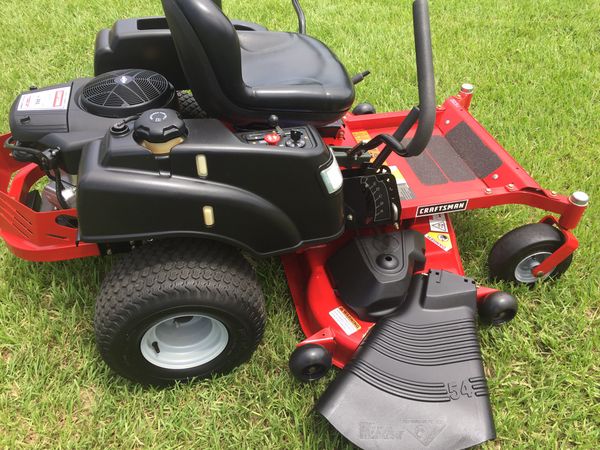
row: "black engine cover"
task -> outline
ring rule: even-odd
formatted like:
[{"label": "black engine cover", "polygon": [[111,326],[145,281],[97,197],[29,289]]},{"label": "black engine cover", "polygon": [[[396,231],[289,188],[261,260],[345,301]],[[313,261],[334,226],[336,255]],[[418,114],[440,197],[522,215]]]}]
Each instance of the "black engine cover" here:
[{"label": "black engine cover", "polygon": [[354,239],[330,258],[326,266],[335,288],[343,302],[354,311],[362,320],[373,321],[393,311],[403,303],[416,267],[422,267],[425,261],[425,240],[423,235],[413,230],[407,230],[391,233],[358,237]]},{"label": "black engine cover", "polygon": [[[190,132],[185,141],[173,148],[167,156],[156,156],[136,142],[131,129],[124,134],[107,134],[105,138],[88,144],[83,151],[80,165],[77,204],[81,240],[85,242],[111,243],[170,237],[192,237],[217,239],[261,255],[268,255],[287,252],[304,245],[329,241],[339,236],[344,230],[343,199],[342,190],[329,194],[320,174],[323,169],[332,165],[334,157],[313,127],[306,128],[314,145],[303,148],[283,148],[245,143],[217,119],[192,119],[183,121]],[[207,206],[213,210],[213,224],[207,224],[202,213]],[[204,169],[199,171],[198,156],[204,161]]]}]

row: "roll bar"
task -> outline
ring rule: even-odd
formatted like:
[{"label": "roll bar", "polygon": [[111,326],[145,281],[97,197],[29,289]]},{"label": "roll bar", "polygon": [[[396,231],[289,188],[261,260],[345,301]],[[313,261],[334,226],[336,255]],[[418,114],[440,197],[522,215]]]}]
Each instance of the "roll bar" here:
[{"label": "roll bar", "polygon": [[[418,85],[419,101],[419,106],[414,107],[397,129],[393,135],[379,135],[367,142],[360,142],[348,152],[348,156],[354,156],[376,148],[380,145],[385,143],[386,147],[372,164],[377,169],[381,166],[393,151],[404,157],[417,156],[423,152],[429,142],[433,132],[436,117],[435,86],[428,0],[413,0],[413,17]],[[401,142],[407,133],[416,122],[417,128],[414,136],[406,147]]]}]

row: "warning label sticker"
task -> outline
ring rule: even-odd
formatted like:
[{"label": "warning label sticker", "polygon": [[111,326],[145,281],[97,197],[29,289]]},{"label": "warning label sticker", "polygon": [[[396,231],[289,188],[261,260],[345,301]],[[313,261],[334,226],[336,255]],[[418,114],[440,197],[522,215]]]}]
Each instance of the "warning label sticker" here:
[{"label": "warning label sticker", "polygon": [[415,195],[403,175],[400,171],[397,166],[390,166],[391,173],[395,177],[398,188],[399,193],[401,200],[409,200],[415,198]]},{"label": "warning label sticker", "polygon": [[368,131],[364,131],[353,132],[352,134],[357,143],[359,143],[365,141],[370,141],[371,137]]},{"label": "warning label sticker", "polygon": [[22,95],[19,102],[17,110],[20,111],[31,111],[54,110],[66,110],[68,106],[71,88],[70,86],[60,88],[40,91],[36,91]]},{"label": "warning label sticker", "polygon": [[361,329],[360,325],[350,314],[344,307],[339,307],[329,312],[329,314],[337,324],[347,335],[351,335]]},{"label": "warning label sticker", "polygon": [[430,232],[425,235],[425,237],[443,250],[447,252],[453,248],[448,225],[445,214],[435,214],[429,218]]},{"label": "warning label sticker", "polygon": [[449,233],[443,233],[431,231],[425,235],[425,237],[443,250],[447,252],[453,248],[451,239]]},{"label": "warning label sticker", "polygon": [[430,230],[436,232],[448,233],[448,228],[446,220],[446,216],[443,214],[437,214],[432,216],[429,220],[430,226]]}]

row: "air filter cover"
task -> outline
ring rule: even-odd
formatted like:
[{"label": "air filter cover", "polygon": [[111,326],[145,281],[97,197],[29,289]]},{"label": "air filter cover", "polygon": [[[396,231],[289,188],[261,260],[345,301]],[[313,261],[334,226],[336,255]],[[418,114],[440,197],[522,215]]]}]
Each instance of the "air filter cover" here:
[{"label": "air filter cover", "polygon": [[101,117],[122,118],[141,113],[149,109],[165,107],[173,100],[175,93],[174,88],[165,77],[153,71],[138,69],[127,69],[105,73],[93,79],[81,89],[80,100],[81,105],[87,112]]}]

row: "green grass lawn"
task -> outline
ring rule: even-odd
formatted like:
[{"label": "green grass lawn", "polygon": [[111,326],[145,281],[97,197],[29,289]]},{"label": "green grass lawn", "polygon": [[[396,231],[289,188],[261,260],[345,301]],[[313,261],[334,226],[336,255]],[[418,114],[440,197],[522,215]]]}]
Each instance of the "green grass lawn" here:
[{"label": "green grass lawn", "polygon": [[[481,329],[481,339],[499,439],[488,448],[596,448],[600,447],[599,281],[600,233],[598,163],[600,150],[600,4],[597,0],[436,0],[431,7],[438,101],[455,94],[463,81],[477,86],[472,112],[535,178],[548,188],[567,193],[584,188],[594,201],[577,233],[582,245],[569,272],[559,282],[530,289],[512,288],[522,305],[516,321],[501,329]],[[229,375],[214,380],[168,389],[145,389],[112,375],[95,350],[92,322],[95,296],[111,259],[93,259],[51,264],[32,264],[17,259],[0,246],[0,447],[10,449],[26,446],[78,448],[295,448],[338,449],[350,446],[311,410],[328,381],[306,386],[295,382],[287,371],[287,357],[302,337],[280,265],[276,258],[257,263],[268,303],[269,320],[264,341],[250,362]],[[32,85],[43,86],[93,74],[94,33],[120,18],[161,14],[160,0],[35,0],[27,2],[0,0],[0,89],[1,131],[8,132],[7,112],[16,94]],[[411,15],[409,0],[303,0],[311,34],[329,44],[352,73],[368,69],[374,74],[358,87],[357,100],[371,100],[380,111],[406,109],[416,101]],[[539,220],[541,212],[515,206],[459,215],[455,221],[468,274],[483,283],[486,277],[485,260],[492,245],[501,234],[519,225]],[[225,0],[225,11],[234,17],[263,23],[271,29],[292,30],[296,27],[293,11],[287,0]]]}]

